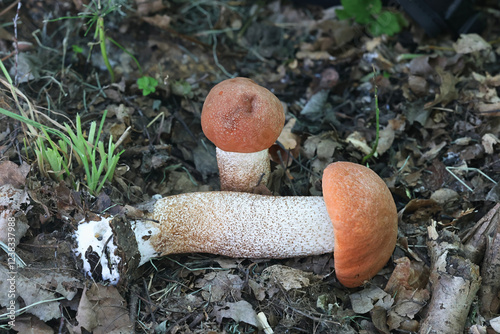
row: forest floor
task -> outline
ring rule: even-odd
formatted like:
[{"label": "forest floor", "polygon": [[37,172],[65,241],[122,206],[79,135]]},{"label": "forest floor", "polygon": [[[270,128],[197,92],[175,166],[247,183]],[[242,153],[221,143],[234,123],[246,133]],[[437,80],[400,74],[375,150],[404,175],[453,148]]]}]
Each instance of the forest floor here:
[{"label": "forest floor", "polygon": [[[500,168],[500,7],[484,6],[485,28],[481,34],[426,36],[422,28],[405,16],[409,24],[394,35],[375,36],[351,20],[338,20],[334,9],[285,2],[148,0],[120,1],[23,1],[19,8],[18,1],[2,1],[0,47],[2,62],[14,82],[10,83],[5,72],[0,77],[0,107],[61,132],[77,127],[77,113],[81,118],[82,137],[89,138],[92,122],[102,126],[101,140],[107,148],[111,135],[121,155],[112,176],[93,192],[88,185],[90,176],[77,156],[69,156],[70,172],[55,173],[53,165],[39,154],[42,146],[50,151],[49,135],[57,144],[57,135],[0,114],[0,237],[8,245],[9,221],[15,221],[16,254],[27,264],[14,275],[18,313],[9,314],[9,255],[0,254],[0,320],[6,333],[258,333],[364,333],[407,333],[439,328],[439,323],[471,333],[491,333],[500,330],[500,227],[498,212]],[[377,110],[380,118],[377,152],[365,163],[385,181],[395,200],[399,216],[398,241],[391,260],[371,281],[359,288],[347,289],[336,280],[332,254],[278,260],[230,258],[211,254],[180,254],[157,259],[138,268],[135,280],[116,286],[85,276],[74,252],[73,233],[89,214],[114,214],[126,206],[138,206],[157,194],[164,196],[201,191],[217,191],[220,187],[214,146],[203,134],[199,120],[205,96],[216,83],[235,76],[250,78],[273,92],[285,106],[286,122],[278,143],[271,148],[272,174],[268,188],[274,196],[321,196],[321,175],[326,166],[335,161],[361,162],[373,147],[377,134]],[[269,329],[256,318],[259,312],[268,320]],[[137,79],[149,77],[146,89]]]}]

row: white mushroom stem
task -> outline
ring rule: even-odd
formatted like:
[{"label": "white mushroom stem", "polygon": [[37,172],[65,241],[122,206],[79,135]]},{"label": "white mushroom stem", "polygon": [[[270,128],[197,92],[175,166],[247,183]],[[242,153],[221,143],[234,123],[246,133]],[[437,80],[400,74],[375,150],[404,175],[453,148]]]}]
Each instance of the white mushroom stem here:
[{"label": "white mushroom stem", "polygon": [[[149,239],[144,244],[153,248],[160,255],[178,253],[199,252],[217,254],[233,257],[262,258],[283,258],[327,253],[333,251],[333,227],[322,197],[279,197],[233,192],[208,192],[183,194],[157,200],[152,218],[160,223],[153,225],[158,230],[144,236],[137,235],[139,239]],[[150,259],[140,259],[142,263]]]},{"label": "white mushroom stem", "polygon": [[[235,192],[208,192],[183,194],[164,198],[155,203],[153,212],[147,219],[135,220],[131,225],[137,243],[140,259],[139,266],[155,257],[178,253],[200,252],[218,254],[233,257],[260,258],[282,258],[320,254],[333,252],[334,244],[333,226],[329,217],[322,197],[277,197]],[[89,242],[88,238],[93,235],[87,228],[85,235],[76,235],[79,254],[86,254],[87,246],[81,242],[94,245],[95,241]],[[102,220],[93,228],[97,231],[103,230],[102,224],[109,225],[108,221]],[[102,244],[107,243],[111,246],[114,242],[101,237]],[[105,233],[95,233],[95,239]],[[117,244],[118,248],[124,248],[124,245]]]},{"label": "white mushroom stem", "polygon": [[252,192],[254,188],[260,184],[267,185],[270,174],[270,161],[268,153],[268,149],[253,153],[246,153],[228,152],[216,147],[216,154],[220,176],[221,190],[226,191]]}]

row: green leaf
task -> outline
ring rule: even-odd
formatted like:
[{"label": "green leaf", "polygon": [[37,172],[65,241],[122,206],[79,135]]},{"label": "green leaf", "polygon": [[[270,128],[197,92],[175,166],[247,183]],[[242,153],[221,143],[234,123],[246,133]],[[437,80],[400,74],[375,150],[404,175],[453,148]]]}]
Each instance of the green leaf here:
[{"label": "green leaf", "polygon": [[387,35],[391,36],[400,31],[401,27],[396,16],[392,13],[388,11],[384,11],[379,15],[375,21],[368,25],[368,29],[370,33],[374,36],[379,36],[383,34],[387,34]]},{"label": "green leaf", "polygon": [[404,27],[408,27],[409,25],[409,23],[401,13],[397,12],[392,14],[395,15],[395,16],[401,29]]},{"label": "green leaf", "polygon": [[83,53],[83,48],[79,47],[81,46],[76,45],[72,45],[72,49],[75,54],[79,54]]},{"label": "green leaf", "polygon": [[193,94],[191,85],[188,82],[181,80],[177,81],[174,81],[171,86],[172,90],[172,93],[179,96],[191,98]]},{"label": "green leaf", "polygon": [[381,0],[340,0],[346,14],[348,13],[351,18],[354,18],[357,23],[363,24],[367,24],[374,21],[373,15],[379,13],[382,8],[382,4]]},{"label": "green leaf", "polygon": [[148,76],[144,76],[138,79],[137,80],[137,84],[139,88],[143,91],[143,96],[146,96],[156,91],[156,87],[158,86],[158,81],[154,78]]},{"label": "green leaf", "polygon": [[344,9],[336,9],[335,12],[339,20],[344,20],[353,18],[353,16],[348,12]]},{"label": "green leaf", "polygon": [[47,148],[45,157],[46,159],[49,163],[52,169],[54,178],[59,181],[63,179],[62,166],[62,162],[63,158],[60,156],[58,151],[50,148]]}]

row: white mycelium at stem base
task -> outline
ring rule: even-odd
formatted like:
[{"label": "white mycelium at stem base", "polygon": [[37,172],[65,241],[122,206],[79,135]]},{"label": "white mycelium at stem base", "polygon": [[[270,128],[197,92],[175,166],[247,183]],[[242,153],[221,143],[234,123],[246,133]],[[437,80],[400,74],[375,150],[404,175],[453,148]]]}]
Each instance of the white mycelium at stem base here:
[{"label": "white mycelium at stem base", "polygon": [[268,149],[253,153],[248,153],[228,152],[216,147],[217,160],[220,178],[221,189],[229,191],[236,191],[251,192],[260,184],[267,185],[270,174],[270,162]]}]

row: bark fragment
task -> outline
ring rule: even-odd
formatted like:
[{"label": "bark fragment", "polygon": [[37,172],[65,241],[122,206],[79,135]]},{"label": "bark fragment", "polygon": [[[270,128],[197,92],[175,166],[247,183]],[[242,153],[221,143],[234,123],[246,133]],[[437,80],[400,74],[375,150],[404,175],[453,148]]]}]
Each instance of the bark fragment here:
[{"label": "bark fragment", "polygon": [[457,236],[446,230],[441,231],[439,236],[436,230],[434,222],[428,229],[429,240],[427,244],[430,253],[432,266],[430,280],[432,287],[432,296],[429,306],[427,317],[422,323],[419,332],[427,334],[434,333],[447,334],[462,333],[464,329],[465,323],[471,304],[475,297],[481,283],[481,279],[478,266],[465,257],[464,247]]},{"label": "bark fragment", "polygon": [[480,309],[483,316],[490,318],[496,314],[497,314],[500,308],[500,223],[499,225],[498,215],[494,216],[498,218],[495,220],[496,228],[486,237],[486,250],[481,270],[483,281],[479,292],[480,300]]},{"label": "bark fragment", "polygon": [[480,263],[482,259],[481,269],[482,283],[479,293],[481,314],[487,318],[490,318],[497,314],[500,308],[500,203],[492,208],[467,234],[463,239],[468,256],[476,263]]}]

